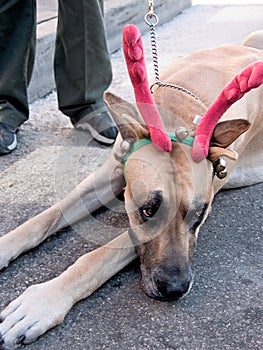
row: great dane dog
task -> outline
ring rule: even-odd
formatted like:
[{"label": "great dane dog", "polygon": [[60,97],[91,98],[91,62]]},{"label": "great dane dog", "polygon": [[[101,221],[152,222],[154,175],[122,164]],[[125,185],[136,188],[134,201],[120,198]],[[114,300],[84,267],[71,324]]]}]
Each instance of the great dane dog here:
[{"label": "great dane dog", "polygon": [[[148,296],[161,300],[175,300],[187,295],[193,283],[192,255],[200,227],[208,216],[214,196],[222,188],[232,188],[254,184],[263,181],[263,88],[259,87],[249,92],[224,113],[222,121],[218,122],[208,142],[209,151],[204,160],[193,161],[192,146],[184,142],[171,141],[173,149],[169,152],[160,151],[149,139],[149,130],[135,106],[110,93],[104,96],[119,128],[119,136],[107,161],[77,186],[75,190],[64,199],[4,236],[0,238],[0,268],[4,268],[22,253],[34,247],[61,229],[74,223],[114,198],[124,190],[125,207],[131,228],[107,244],[81,257],[61,275],[47,282],[31,286],[20,296],[8,305],[1,315],[0,331],[2,347],[7,349],[32,342],[49,329],[61,323],[69,311],[76,302],[90,295],[107,280],[136,258],[140,258],[143,288]],[[180,140],[180,133],[187,133],[181,139],[195,136],[197,126],[193,121],[196,115],[203,116],[225,85],[247,66],[257,61],[263,61],[263,33],[259,32],[247,38],[246,45],[228,45],[196,52],[173,63],[161,76],[163,82],[177,84],[197,95],[198,99],[183,90],[155,86],[153,95],[167,131],[178,131],[177,135]],[[216,161],[221,158],[225,159],[226,165],[218,163],[215,168]]]}]

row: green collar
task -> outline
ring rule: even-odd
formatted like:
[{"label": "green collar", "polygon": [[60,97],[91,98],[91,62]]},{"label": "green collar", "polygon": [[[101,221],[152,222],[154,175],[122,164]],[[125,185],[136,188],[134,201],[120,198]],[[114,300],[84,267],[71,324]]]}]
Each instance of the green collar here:
[{"label": "green collar", "polygon": [[[149,138],[145,138],[134,142],[129,151],[123,158],[123,164],[124,168],[125,168],[127,160],[131,154],[139,149],[145,145],[152,143],[151,139]],[[185,139],[181,140],[176,137],[175,132],[168,132],[169,138],[170,136],[171,141],[179,143],[182,143],[187,145],[192,146],[194,141],[194,137],[190,136],[187,136]]]},{"label": "green collar", "polygon": [[[128,159],[131,154],[139,149],[144,146],[153,142],[151,140],[149,137],[134,142],[131,147],[131,149],[123,156],[123,160],[124,178],[125,176],[125,171],[126,163]],[[177,136],[176,138],[175,132],[168,132],[168,135],[173,143],[174,142],[185,144],[191,147],[192,146],[194,141],[194,137],[190,136],[188,136],[182,140],[180,140]],[[214,172],[213,170],[212,180],[215,176],[218,172],[215,169],[216,165],[218,161],[217,161],[213,163]]]}]

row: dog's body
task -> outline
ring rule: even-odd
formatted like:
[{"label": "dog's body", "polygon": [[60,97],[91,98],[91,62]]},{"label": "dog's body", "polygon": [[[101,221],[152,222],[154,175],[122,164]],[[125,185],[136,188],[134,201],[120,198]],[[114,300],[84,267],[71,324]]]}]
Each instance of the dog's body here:
[{"label": "dog's body", "polygon": [[[223,187],[227,188],[251,185],[263,180],[263,129],[262,125],[263,109],[263,87],[249,93],[224,115],[223,120],[228,122],[218,125],[215,131],[212,142],[216,145],[211,151],[209,157],[200,163],[193,162],[191,155],[191,146],[174,143],[172,153],[159,152],[153,144],[147,144],[130,154],[124,166],[115,155],[123,152],[123,139],[130,141],[148,136],[148,131],[141,123],[140,116],[133,106],[110,94],[106,98],[121,132],[108,161],[86,179],[64,200],[23,224],[15,230],[0,238],[0,268],[4,267],[23,252],[37,245],[49,236],[61,229],[72,224],[111,200],[124,189],[126,180],[125,205],[129,218],[131,229],[106,245],[95,250],[78,259],[75,264],[55,279],[29,288],[2,312],[0,330],[3,341],[7,347],[12,347],[17,343],[29,343],[49,329],[62,322],[69,310],[77,301],[90,295],[101,285],[139,255],[140,256],[144,290],[149,296],[159,299],[176,299],[182,297],[190,290],[193,280],[191,257],[199,229],[209,212],[214,195]],[[153,94],[163,117],[167,130],[175,130],[184,123],[188,130],[194,130],[193,120],[196,114],[203,115],[228,81],[249,64],[263,59],[263,50],[241,46],[223,46],[215,49],[200,51],[176,62],[162,75],[162,81],[181,85],[198,95],[200,100],[196,100],[186,92],[160,87]],[[213,166],[211,161],[225,155],[233,159],[227,161],[227,170],[230,176],[222,180],[213,177]],[[263,41],[262,32],[257,37],[253,37],[253,43]],[[247,123],[235,122],[238,117],[250,123],[250,127],[247,132]],[[236,154],[240,155],[238,161],[234,160]],[[225,150],[229,146],[232,151]]]}]

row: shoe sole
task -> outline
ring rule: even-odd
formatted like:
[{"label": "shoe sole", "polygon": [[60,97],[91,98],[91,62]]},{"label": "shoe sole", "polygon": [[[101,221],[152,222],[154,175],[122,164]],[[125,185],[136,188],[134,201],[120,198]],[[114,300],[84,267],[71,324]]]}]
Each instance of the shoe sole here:
[{"label": "shoe sole", "polygon": [[99,134],[90,124],[86,123],[82,123],[78,125],[75,125],[75,129],[77,130],[86,131],[88,130],[91,134],[94,140],[95,140],[100,143],[107,145],[112,145],[115,141],[115,139],[111,139]]},{"label": "shoe sole", "polygon": [[13,143],[8,146],[3,150],[0,150],[0,155],[3,155],[11,153],[17,146],[17,140],[16,135],[14,135],[14,139]]}]

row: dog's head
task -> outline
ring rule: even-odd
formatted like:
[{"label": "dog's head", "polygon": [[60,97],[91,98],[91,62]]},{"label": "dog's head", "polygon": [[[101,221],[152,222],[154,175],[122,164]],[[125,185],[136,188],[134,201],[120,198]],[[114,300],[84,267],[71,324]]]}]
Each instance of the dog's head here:
[{"label": "dog's head", "polygon": [[[129,218],[131,238],[136,246],[140,257],[143,288],[148,296],[162,300],[174,300],[182,297],[187,294],[191,287],[193,282],[192,256],[199,229],[209,212],[214,194],[213,177],[213,164],[209,159],[205,159],[199,163],[193,162],[191,154],[191,146],[174,142],[170,153],[160,151],[151,143],[135,148],[123,162],[123,157],[133,143],[149,136],[147,128],[143,125],[142,120],[136,108],[131,104],[111,94],[107,94],[105,98],[122,135],[123,141],[117,148],[116,155],[123,163],[123,170],[126,183],[125,194],[125,206]],[[247,123],[239,122],[224,122],[217,125],[211,143],[215,147],[211,153],[211,157],[225,152],[225,147],[232,143],[241,132],[247,130]]]}]

